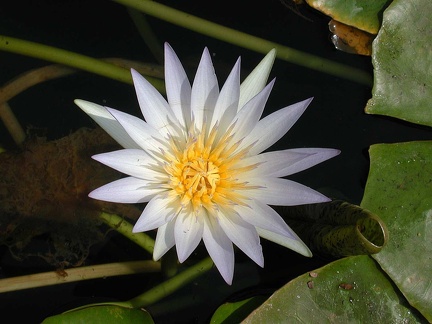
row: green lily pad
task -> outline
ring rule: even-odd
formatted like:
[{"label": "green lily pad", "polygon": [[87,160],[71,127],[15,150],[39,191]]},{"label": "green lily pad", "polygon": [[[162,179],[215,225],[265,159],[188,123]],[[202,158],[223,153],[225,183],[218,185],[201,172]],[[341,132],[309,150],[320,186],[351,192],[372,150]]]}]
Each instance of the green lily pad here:
[{"label": "green lily pad", "polygon": [[426,0],[407,1],[403,0],[395,0],[384,12],[382,27],[373,43],[372,54],[374,69],[374,85],[371,98],[366,105],[366,113],[391,116],[418,124],[432,126],[432,63],[431,59],[432,47],[432,1]]},{"label": "green lily pad", "polygon": [[149,313],[143,310],[133,309],[116,306],[94,306],[49,317],[42,322],[44,324],[64,324],[87,323],[102,323],[106,324],[129,323],[134,323],[153,324],[154,322]]},{"label": "green lily pad", "polygon": [[361,205],[379,215],[387,225],[389,233],[389,241],[379,254],[373,256],[405,296],[412,306],[417,309],[432,323],[432,287],[431,283],[432,275],[432,141],[371,145],[370,150],[371,166],[365,190],[365,195]]},{"label": "green lily pad", "polygon": [[354,0],[305,0],[312,7],[320,11],[336,20],[348,25],[352,26],[375,35],[378,31],[380,26],[380,16],[385,6],[390,0],[364,0],[360,1]]},{"label": "green lily pad", "polygon": [[412,310],[409,305],[378,265],[370,256],[352,256],[333,262],[311,273],[303,275],[293,280],[277,291],[265,302],[248,316],[242,323],[353,323],[413,323],[420,323],[421,319]]},{"label": "green lily pad", "polygon": [[211,319],[210,324],[217,324],[222,323],[226,324],[231,323],[239,323],[245,318],[256,308],[262,304],[269,296],[259,295],[261,296],[256,296],[242,300],[232,302],[228,302],[222,305],[216,310]]}]

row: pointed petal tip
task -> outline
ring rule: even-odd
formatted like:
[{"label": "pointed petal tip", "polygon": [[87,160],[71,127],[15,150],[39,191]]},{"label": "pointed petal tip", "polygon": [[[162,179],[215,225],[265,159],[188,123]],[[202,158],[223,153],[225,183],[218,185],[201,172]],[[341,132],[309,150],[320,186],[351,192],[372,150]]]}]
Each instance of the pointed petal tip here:
[{"label": "pointed petal tip", "polygon": [[80,99],[74,99],[74,103],[79,106],[83,101],[84,103],[84,100]]},{"label": "pointed petal tip", "polygon": [[270,64],[270,69],[273,64],[276,57],[277,52],[276,48],[272,48],[265,56],[262,60],[261,63]]},{"label": "pointed petal tip", "polygon": [[164,52],[165,58],[167,55],[171,55],[175,54],[175,51],[174,50],[168,42],[165,42],[164,45]]},{"label": "pointed petal tip", "polygon": [[221,275],[224,280],[227,284],[231,286],[232,284],[233,278],[233,274],[231,274],[223,275],[221,272]]},{"label": "pointed petal tip", "polygon": [[96,109],[97,110],[104,107],[89,101],[81,99],[76,99],[75,98],[74,103],[85,112],[88,114],[90,113],[94,113]]},{"label": "pointed petal tip", "polygon": [[137,220],[137,223],[133,226],[132,231],[133,234],[141,233],[146,231],[146,230],[143,226],[142,222],[140,223],[139,224]]},{"label": "pointed petal tip", "polygon": [[131,71],[132,77],[137,76],[137,75],[141,76],[142,75],[133,68],[131,68],[130,71]]},{"label": "pointed petal tip", "polygon": [[88,192],[88,197],[94,199],[99,200],[97,193],[97,190],[99,189],[96,189],[94,190],[89,193]]},{"label": "pointed petal tip", "polygon": [[260,228],[256,228],[260,236],[261,237],[268,240],[285,247],[290,249],[306,257],[312,257],[312,253],[306,244],[297,236],[293,239],[291,235],[287,236],[283,235],[270,231]]},{"label": "pointed petal tip", "polygon": [[234,267],[230,268],[228,267],[224,267],[220,265],[218,266],[215,261],[215,260],[212,259],[213,262],[215,266],[218,270],[220,274],[223,279],[228,285],[232,285],[234,273]]}]

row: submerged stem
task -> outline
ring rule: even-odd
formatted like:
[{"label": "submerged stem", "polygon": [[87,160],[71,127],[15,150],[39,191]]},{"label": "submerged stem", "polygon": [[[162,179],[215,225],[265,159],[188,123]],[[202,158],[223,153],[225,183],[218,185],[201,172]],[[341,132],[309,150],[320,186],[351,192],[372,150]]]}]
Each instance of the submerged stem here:
[{"label": "submerged stem", "polygon": [[283,60],[312,69],[340,77],[363,84],[370,86],[372,83],[372,78],[370,74],[364,71],[294,49],[242,32],[203,19],[164,5],[154,1],[146,0],[113,0],[113,1],[129,7],[134,8],[147,14],[174,24],[208,36],[261,53],[266,54],[274,47],[277,51],[277,57]]},{"label": "submerged stem", "polygon": [[176,291],[212,268],[213,262],[211,258],[207,257],[201,261],[155,287],[140,295],[126,302],[128,304],[135,308],[144,307],[154,303]]},{"label": "submerged stem", "polygon": [[145,260],[143,261],[135,261],[97,265],[96,265],[66,269],[62,271],[53,271],[8,278],[0,280],[0,293],[15,291],[33,288],[42,287],[73,282],[107,277],[145,273],[158,272],[161,270],[161,264],[157,262]]},{"label": "submerged stem", "polygon": [[[2,35],[0,35],[0,50],[24,55],[73,67],[100,75],[127,83],[132,84],[132,78],[129,70],[104,61],[69,51],[41,44]],[[150,77],[146,77],[147,80],[160,91],[164,92],[164,85],[162,81],[158,79]]]},{"label": "submerged stem", "polygon": [[133,226],[118,215],[105,213],[104,212],[100,214],[101,219],[108,225],[132,241],[144,249],[151,254],[153,254],[153,251],[155,242],[151,237],[144,233],[132,233]]}]

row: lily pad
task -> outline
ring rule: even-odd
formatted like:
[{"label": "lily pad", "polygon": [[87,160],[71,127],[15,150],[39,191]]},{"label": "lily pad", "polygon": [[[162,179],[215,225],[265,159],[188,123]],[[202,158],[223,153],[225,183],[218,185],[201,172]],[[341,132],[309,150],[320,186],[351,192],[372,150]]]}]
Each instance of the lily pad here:
[{"label": "lily pad", "polygon": [[411,305],[417,309],[432,323],[432,287],[431,283],[432,267],[432,141],[422,141],[404,143],[372,145],[369,150],[371,162],[370,170],[365,190],[365,195],[361,205],[379,215],[386,223],[389,233],[389,241],[379,254],[373,256],[405,296]]},{"label": "lily pad", "polygon": [[432,62],[431,58],[432,48],[432,1],[426,0],[407,1],[403,0],[395,0],[384,12],[382,27],[373,43],[372,50],[372,56],[374,68],[374,85],[371,98],[366,105],[366,113],[391,116],[411,122],[424,125],[432,126]]},{"label": "lily pad", "polygon": [[228,302],[220,306],[213,315],[211,319],[210,324],[217,324],[222,323],[226,324],[231,323],[239,323],[246,317],[256,308],[262,304],[269,296],[260,295],[238,301]]},{"label": "lily pad", "polygon": [[303,275],[293,280],[277,291],[265,302],[248,316],[242,323],[350,323],[354,322],[359,323],[420,323],[421,319],[412,310],[409,305],[378,265],[370,256],[352,256],[333,262],[311,273]]},{"label": "lily pad", "polygon": [[364,0],[360,1],[354,0],[305,0],[312,7],[320,11],[338,21],[350,26],[352,26],[370,33],[375,34],[378,32],[380,25],[380,17],[385,6],[390,0]]}]

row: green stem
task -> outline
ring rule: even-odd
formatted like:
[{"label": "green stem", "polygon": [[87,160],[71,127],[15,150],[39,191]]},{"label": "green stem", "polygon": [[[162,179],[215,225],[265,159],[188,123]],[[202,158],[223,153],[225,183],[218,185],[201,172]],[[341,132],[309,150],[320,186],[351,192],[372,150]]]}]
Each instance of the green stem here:
[{"label": "green stem", "polygon": [[147,14],[166,21],[191,30],[226,42],[265,54],[274,48],[277,50],[277,57],[283,60],[312,69],[340,77],[363,84],[370,86],[372,83],[372,78],[370,74],[364,71],[313,55],[306,53],[257,37],[214,23],[178,10],[169,7],[154,1],[144,0],[113,0],[113,1],[129,7],[134,8]]},{"label": "green stem", "polygon": [[[76,68],[127,83],[132,84],[132,78],[129,70],[104,61],[100,60],[76,53],[61,49],[41,44],[2,35],[0,35],[0,50],[28,56],[48,61],[57,63]],[[148,81],[154,85],[159,91],[165,91],[163,82],[158,79],[150,77],[146,77]]]},{"label": "green stem", "polygon": [[213,263],[210,257],[207,258],[188,268],[177,275],[171,278],[142,294],[128,301],[108,302],[95,303],[82,306],[64,312],[67,313],[91,307],[113,305],[128,308],[142,308],[155,303],[179,289],[212,268]]},{"label": "green stem", "polygon": [[118,215],[105,213],[101,213],[100,218],[108,225],[132,241],[147,251],[151,254],[153,254],[154,246],[155,242],[151,237],[144,233],[133,233],[132,230],[133,226]]},{"label": "green stem", "polygon": [[212,260],[209,256],[203,260],[181,272],[175,276],[169,279],[155,287],[140,295],[126,302],[128,304],[135,308],[145,307],[158,301],[174,292],[184,286],[212,268],[213,264]]}]

